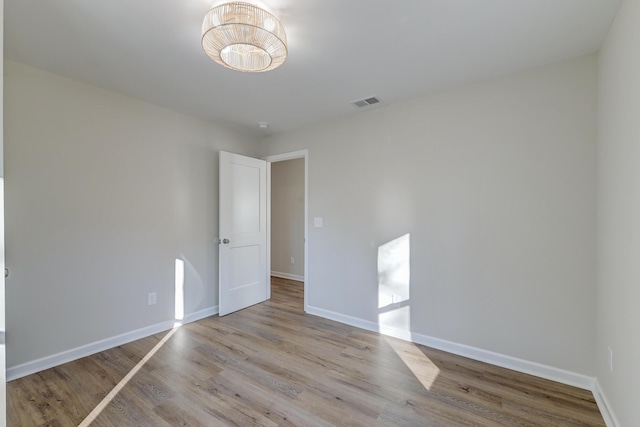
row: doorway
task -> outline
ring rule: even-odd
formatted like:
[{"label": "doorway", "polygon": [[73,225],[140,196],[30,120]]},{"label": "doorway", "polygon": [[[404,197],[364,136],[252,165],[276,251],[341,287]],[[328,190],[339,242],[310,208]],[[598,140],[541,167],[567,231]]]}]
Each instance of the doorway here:
[{"label": "doorway", "polygon": [[[304,304],[304,310],[307,311],[309,287],[308,278],[307,240],[308,228],[308,149],[294,152],[265,157],[268,166],[267,201],[267,216],[268,230],[267,257],[268,263],[267,267],[269,275],[303,282]],[[271,298],[271,288],[269,284],[267,298]]]}]

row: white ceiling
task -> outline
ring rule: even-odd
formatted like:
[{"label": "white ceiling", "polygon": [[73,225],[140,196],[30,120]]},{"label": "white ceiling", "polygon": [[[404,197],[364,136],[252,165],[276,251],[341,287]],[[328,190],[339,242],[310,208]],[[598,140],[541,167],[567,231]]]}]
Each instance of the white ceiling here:
[{"label": "white ceiling", "polygon": [[[270,0],[268,4],[257,2],[279,16],[285,27],[289,41],[289,57],[283,66],[271,72],[254,74],[234,72],[216,64],[205,55],[200,45],[201,21],[209,7],[225,1],[194,0],[5,0],[5,57],[210,121],[219,122],[260,135],[280,132],[356,112],[350,101],[376,95],[388,104],[478,80],[598,51],[622,0]],[[268,131],[258,129],[257,123],[263,121],[271,123]]]}]

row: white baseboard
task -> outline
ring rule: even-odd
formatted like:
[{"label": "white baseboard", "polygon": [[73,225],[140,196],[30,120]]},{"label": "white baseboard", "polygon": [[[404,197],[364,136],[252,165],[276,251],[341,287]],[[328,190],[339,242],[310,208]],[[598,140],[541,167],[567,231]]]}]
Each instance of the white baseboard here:
[{"label": "white baseboard", "polygon": [[532,375],[583,389],[593,391],[596,378],[533,362],[470,346],[395,328],[382,326],[377,323],[337,313],[314,307],[307,307],[307,313],[343,323],[363,329],[402,339],[416,343],[497,366]]},{"label": "white baseboard", "polygon": [[[465,357],[565,384],[592,391],[607,427],[620,427],[610,404],[596,378],[493,352],[428,336],[378,324],[358,318],[309,306],[305,309],[307,313],[363,329],[406,340]],[[216,306],[188,314],[183,321],[170,320],[82,346],[53,355],[8,368],[6,372],[6,379],[9,381],[66,363],[171,329],[177,324],[185,324],[218,314],[220,308]],[[277,277],[282,277],[273,273]]]},{"label": "white baseboard", "polygon": [[301,276],[287,273],[272,271],[270,276],[292,280],[303,282],[305,277]]},{"label": "white baseboard", "polygon": [[170,320],[91,343],[72,349],[39,359],[11,367],[6,369],[6,380],[10,381],[66,363],[137,340],[172,329],[175,325],[189,323],[214,315],[218,313],[218,306],[216,306],[186,315],[183,321]]},{"label": "white baseboard", "polygon": [[620,424],[614,414],[613,409],[599,383],[597,378],[594,383],[593,393],[601,413],[604,419],[605,423],[607,427],[620,427]]},{"label": "white baseboard", "polygon": [[184,324],[191,323],[211,316],[219,314],[219,306],[215,306],[209,308],[198,311],[193,313],[187,314],[183,320],[176,323]]}]

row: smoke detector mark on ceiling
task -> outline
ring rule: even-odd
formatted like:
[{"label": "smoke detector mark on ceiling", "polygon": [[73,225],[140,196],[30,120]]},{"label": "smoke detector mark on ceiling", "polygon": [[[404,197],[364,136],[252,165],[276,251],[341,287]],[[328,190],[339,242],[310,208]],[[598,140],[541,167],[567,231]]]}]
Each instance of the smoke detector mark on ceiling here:
[{"label": "smoke detector mark on ceiling", "polygon": [[351,102],[351,104],[359,108],[367,107],[373,105],[380,103],[381,101],[378,97],[374,96],[363,99]]}]

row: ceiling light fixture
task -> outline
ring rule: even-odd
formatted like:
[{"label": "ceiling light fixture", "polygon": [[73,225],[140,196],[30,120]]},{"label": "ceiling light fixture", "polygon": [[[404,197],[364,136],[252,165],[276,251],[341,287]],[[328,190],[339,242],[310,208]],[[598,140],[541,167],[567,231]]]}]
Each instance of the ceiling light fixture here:
[{"label": "ceiling light fixture", "polygon": [[279,20],[272,14],[252,4],[243,2],[230,2],[212,8],[205,16],[202,27],[202,46],[207,55],[216,62],[228,68],[235,70],[247,72],[262,72],[274,69],[281,65],[287,57],[287,44],[285,31]]}]

